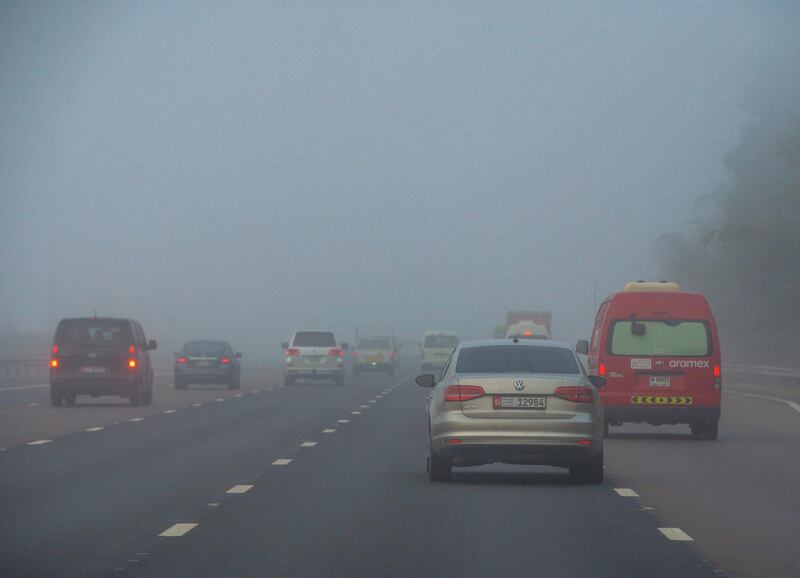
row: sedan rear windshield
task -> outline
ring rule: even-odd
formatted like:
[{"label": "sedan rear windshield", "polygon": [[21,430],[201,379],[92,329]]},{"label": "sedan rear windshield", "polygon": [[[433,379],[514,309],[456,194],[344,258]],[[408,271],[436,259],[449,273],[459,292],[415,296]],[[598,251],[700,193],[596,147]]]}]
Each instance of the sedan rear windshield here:
[{"label": "sedan rear windshield", "polygon": [[336,341],[332,332],[297,332],[294,337],[293,346],[298,347],[336,347]]},{"label": "sedan rear windshield", "polygon": [[56,336],[56,343],[61,346],[68,345],[91,347],[108,347],[129,346],[133,344],[133,338],[131,334],[130,325],[124,321],[102,320],[87,319],[65,321],[60,324]]},{"label": "sedan rear windshield", "polygon": [[471,347],[462,349],[458,357],[456,368],[456,373],[531,373],[554,374],[576,374],[580,373],[575,357],[569,349],[558,347],[544,347],[513,345],[494,345],[492,346]]},{"label": "sedan rear windshield", "polygon": [[712,342],[708,322],[696,320],[637,320],[616,320],[610,328],[609,337],[608,352],[614,355],[706,357],[712,354]]},{"label": "sedan rear windshield", "polygon": [[429,335],[425,337],[424,347],[429,348],[447,348],[454,349],[458,344],[458,337],[451,335]]},{"label": "sedan rear windshield", "polygon": [[225,343],[208,341],[197,341],[193,342],[188,342],[184,347],[184,352],[193,355],[220,355],[226,352],[227,348]]}]

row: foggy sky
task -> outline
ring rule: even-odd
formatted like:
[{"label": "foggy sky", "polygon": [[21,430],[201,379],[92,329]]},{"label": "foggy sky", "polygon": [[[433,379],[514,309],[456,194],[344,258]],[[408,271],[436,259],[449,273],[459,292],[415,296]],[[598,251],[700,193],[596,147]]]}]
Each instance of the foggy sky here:
[{"label": "foggy sky", "polygon": [[22,330],[48,331],[59,317],[93,314],[136,317],[151,337],[174,343],[193,337],[222,337],[250,354],[275,350],[294,328],[333,328],[349,341],[357,323],[390,324],[403,336],[416,337],[429,328],[453,328],[468,337],[490,336],[508,308],[552,309],[555,337],[570,342],[589,334],[597,300],[632,280],[656,275],[653,240],[695,218],[696,198],[727,178],[720,160],[748,118],[742,106],[743,92],[761,63],[778,60],[798,37],[798,13],[791,3],[697,2],[388,3],[134,2],[0,2],[0,322],[14,321]]}]

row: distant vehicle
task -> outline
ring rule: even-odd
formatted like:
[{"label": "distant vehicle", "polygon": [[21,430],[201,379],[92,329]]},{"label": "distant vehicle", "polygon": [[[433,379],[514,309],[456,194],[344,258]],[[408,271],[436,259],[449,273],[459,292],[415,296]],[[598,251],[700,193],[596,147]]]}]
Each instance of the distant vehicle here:
[{"label": "distant vehicle", "polygon": [[[505,324],[496,328],[494,334],[495,338],[512,337],[511,328],[516,326],[523,332],[528,330],[539,336],[546,335],[548,340],[552,338],[552,316],[551,311],[512,310],[506,313],[506,320]],[[533,337],[530,335],[519,335],[520,338]]]},{"label": "distant vehicle", "polygon": [[55,332],[50,363],[50,398],[53,406],[74,405],[78,395],[89,395],[93,397],[112,395],[128,398],[131,405],[151,405],[153,398],[153,370],[148,352],[157,348],[155,340],[147,341],[141,325],[132,319],[106,318],[89,318],[69,318],[60,321]]},{"label": "distant vehicle", "polygon": [[175,353],[174,376],[174,388],[179,389],[186,389],[189,384],[207,383],[227,385],[229,389],[236,389],[240,387],[241,367],[239,360],[242,354],[234,351],[230,344],[224,341],[198,340],[187,342],[179,353]]},{"label": "distant vehicle", "polygon": [[508,338],[516,337],[520,339],[550,339],[549,331],[545,325],[526,320],[518,322],[509,326],[506,331],[505,337]]},{"label": "distant vehicle", "polygon": [[548,465],[569,468],[570,473],[592,483],[603,481],[603,410],[596,387],[602,387],[604,379],[597,376],[590,378],[583,372],[575,353],[566,345],[550,341],[493,339],[464,342],[458,346],[439,380],[432,374],[420,375],[416,380],[419,386],[434,388],[427,402],[428,446],[428,475],[433,482],[449,479],[452,466],[472,466],[498,462],[513,464]]},{"label": "distant vehicle", "polygon": [[353,373],[357,375],[365,371],[379,371],[394,375],[396,368],[396,364],[397,350],[392,337],[365,337],[360,339],[357,344],[356,349],[351,352],[354,358]]},{"label": "distant vehicle", "polygon": [[610,425],[620,425],[624,422],[641,422],[655,425],[688,423],[696,438],[717,439],[721,405],[721,362],[719,338],[713,315],[705,297],[699,293],[682,292],[676,283],[662,282],[632,282],[627,284],[622,292],[611,295],[599,306],[590,343],[579,341],[575,351],[588,354],[589,373],[607,378],[607,386],[600,392],[605,409],[605,433]]},{"label": "distant vehicle", "polygon": [[458,344],[459,340],[458,334],[454,331],[440,330],[433,330],[425,333],[423,338],[421,356],[421,367],[423,371],[429,369],[439,369],[444,366],[451,354]]},{"label": "distant vehicle", "polygon": [[343,359],[348,346],[345,342],[339,345],[333,333],[329,331],[296,331],[289,342],[282,344],[285,351],[285,362],[284,373],[286,385],[293,385],[298,378],[314,379],[333,379],[338,386],[344,383],[344,366]]}]

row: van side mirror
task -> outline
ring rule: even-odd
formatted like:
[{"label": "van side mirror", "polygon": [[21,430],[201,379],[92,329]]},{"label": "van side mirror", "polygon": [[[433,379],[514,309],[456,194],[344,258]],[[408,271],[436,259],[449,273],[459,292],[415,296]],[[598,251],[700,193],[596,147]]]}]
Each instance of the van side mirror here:
[{"label": "van side mirror", "polygon": [[579,340],[576,345],[576,353],[584,355],[588,355],[589,348],[589,344],[587,340]]},{"label": "van side mirror", "polygon": [[424,374],[416,377],[415,380],[417,384],[421,387],[431,388],[436,385],[436,378],[434,374]]},{"label": "van side mirror", "polygon": [[157,342],[154,340],[150,340],[147,345],[147,349],[152,351],[157,349]]},{"label": "van side mirror", "polygon": [[288,349],[289,347],[289,343],[285,342],[283,342],[281,346],[284,349]]},{"label": "van side mirror", "polygon": [[598,389],[604,387],[607,378],[596,375],[591,375],[587,377],[591,383]]}]

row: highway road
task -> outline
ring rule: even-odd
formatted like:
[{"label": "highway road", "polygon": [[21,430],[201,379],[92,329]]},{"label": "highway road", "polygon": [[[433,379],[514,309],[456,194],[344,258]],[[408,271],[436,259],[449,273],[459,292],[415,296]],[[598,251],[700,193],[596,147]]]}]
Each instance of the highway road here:
[{"label": "highway road", "polygon": [[780,399],[744,383],[726,383],[720,439],[716,442],[691,440],[686,427],[614,427],[606,444],[606,482],[599,486],[580,485],[559,469],[497,465],[455,470],[451,483],[429,483],[425,473],[424,399],[428,393],[412,383],[413,367],[407,362],[398,376],[352,376],[344,387],[321,382],[284,387],[278,368],[245,369],[241,391],[206,387],[174,392],[168,375],[159,379],[155,406],[137,409],[109,397],[70,408],[49,408],[46,387],[0,392],[0,576],[538,576],[742,576],[755,577],[800,576],[798,537],[800,462],[794,457],[800,436],[800,412],[789,403],[793,390],[782,390]]}]

